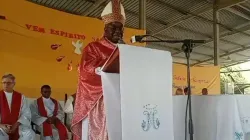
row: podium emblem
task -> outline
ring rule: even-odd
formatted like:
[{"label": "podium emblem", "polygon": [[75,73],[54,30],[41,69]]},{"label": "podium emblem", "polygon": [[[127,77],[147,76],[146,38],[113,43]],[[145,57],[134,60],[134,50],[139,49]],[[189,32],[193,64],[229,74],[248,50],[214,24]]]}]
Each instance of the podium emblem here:
[{"label": "podium emblem", "polygon": [[241,117],[241,124],[243,128],[244,132],[249,133],[250,131],[250,117]]},{"label": "podium emblem", "polygon": [[143,131],[148,131],[152,128],[151,127],[155,129],[158,129],[160,126],[160,122],[159,118],[156,117],[158,116],[156,116],[158,112],[157,109],[157,105],[147,104],[142,107],[144,108],[143,115],[147,116],[146,117],[146,119],[142,121],[141,128],[142,126]]},{"label": "podium emblem", "polygon": [[241,133],[237,132],[235,132],[235,140],[243,140],[243,136],[244,136],[242,132]]}]

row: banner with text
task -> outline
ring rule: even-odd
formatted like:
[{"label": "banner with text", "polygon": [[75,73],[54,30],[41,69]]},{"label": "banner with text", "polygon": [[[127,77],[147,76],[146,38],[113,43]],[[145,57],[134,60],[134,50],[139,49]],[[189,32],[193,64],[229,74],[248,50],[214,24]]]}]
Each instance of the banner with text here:
[{"label": "banner with text", "polygon": [[[20,91],[30,98],[35,98],[40,96],[40,87],[44,84],[49,84],[52,88],[52,97],[63,101],[65,93],[71,94],[76,91],[77,81],[77,72],[78,66],[81,56],[81,50],[90,42],[98,39],[102,36],[104,28],[103,22],[98,19],[73,15],[41,6],[28,1],[18,0],[19,1],[9,0],[7,1],[0,1],[0,16],[6,18],[0,19],[0,62],[1,64],[0,75],[7,73],[11,73],[15,75],[17,79],[16,90]],[[202,88],[208,88],[209,94],[215,94],[220,92],[220,88],[219,67],[195,67],[191,69],[193,93],[200,94]],[[186,86],[186,66],[174,65],[173,73],[174,89],[173,94],[179,86],[183,90]],[[131,36],[145,33],[145,30],[139,30],[127,28],[126,27],[124,36],[125,42],[129,44]],[[132,44],[137,46],[142,44]]]},{"label": "banner with text", "polygon": [[[1,66],[0,73],[1,76],[6,73],[13,73],[16,77],[17,81],[15,89],[26,95],[27,97],[34,98],[41,96],[40,91],[40,87],[45,84],[49,84],[52,88],[52,97],[63,101],[65,93],[72,94],[76,92],[77,82],[77,72],[81,56],[82,50],[89,42],[97,40],[103,35],[104,29],[104,25],[102,21],[98,19],[74,15],[41,6],[28,1],[20,0],[5,0],[0,2],[0,52],[0,62]],[[124,39],[126,43],[130,43],[131,36],[138,34],[144,34],[145,30],[141,30],[126,28],[124,31]]]},{"label": "banner with text", "polygon": [[[192,94],[201,94],[203,88],[207,88],[208,90],[208,94],[220,94],[220,67],[216,66],[209,66],[205,67],[191,67],[191,84]],[[187,73],[186,66],[182,65],[174,64],[173,69],[173,94],[175,94],[177,89],[179,88],[183,90],[187,87]]]}]

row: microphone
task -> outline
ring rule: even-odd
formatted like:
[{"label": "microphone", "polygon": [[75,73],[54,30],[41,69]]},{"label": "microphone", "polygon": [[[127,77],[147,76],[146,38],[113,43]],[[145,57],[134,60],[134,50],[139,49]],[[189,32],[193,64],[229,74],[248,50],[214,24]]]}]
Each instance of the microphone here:
[{"label": "microphone", "polygon": [[131,44],[132,43],[140,42],[141,43],[143,38],[149,35],[134,35],[136,36],[132,36],[130,42],[131,40]]},{"label": "microphone", "polygon": [[[190,39],[180,40],[167,40],[161,39],[155,36],[151,35],[134,35],[136,36],[132,36],[130,42],[131,40],[131,44],[132,43],[140,42],[138,43],[148,42],[158,42],[173,43],[185,43],[183,44],[189,43],[194,44],[198,43],[196,44],[202,43],[206,43],[206,41],[204,40],[194,40]],[[146,37],[147,37],[149,36],[156,39],[157,40],[142,40]]]}]

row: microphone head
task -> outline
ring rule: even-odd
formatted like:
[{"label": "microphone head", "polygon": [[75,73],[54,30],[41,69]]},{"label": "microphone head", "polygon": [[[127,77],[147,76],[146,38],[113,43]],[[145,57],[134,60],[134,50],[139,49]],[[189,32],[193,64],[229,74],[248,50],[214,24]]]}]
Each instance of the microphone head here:
[{"label": "microphone head", "polygon": [[131,39],[131,43],[136,43],[137,42],[142,43],[142,39],[148,35],[134,35],[136,36],[132,36]]},{"label": "microphone head", "polygon": [[137,42],[136,37],[137,36],[132,36],[130,41],[132,42],[130,43],[136,43]]}]

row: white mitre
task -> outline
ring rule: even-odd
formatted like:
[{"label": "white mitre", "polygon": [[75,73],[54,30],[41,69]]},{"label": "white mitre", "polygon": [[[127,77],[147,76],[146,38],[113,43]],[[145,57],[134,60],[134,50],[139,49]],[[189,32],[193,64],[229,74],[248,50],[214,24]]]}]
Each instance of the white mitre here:
[{"label": "white mitre", "polygon": [[120,0],[110,0],[112,1],[108,3],[104,9],[101,15],[103,22],[106,24],[113,22],[119,22],[123,24],[124,26],[125,22],[125,18],[126,20],[124,8],[121,3]]}]

